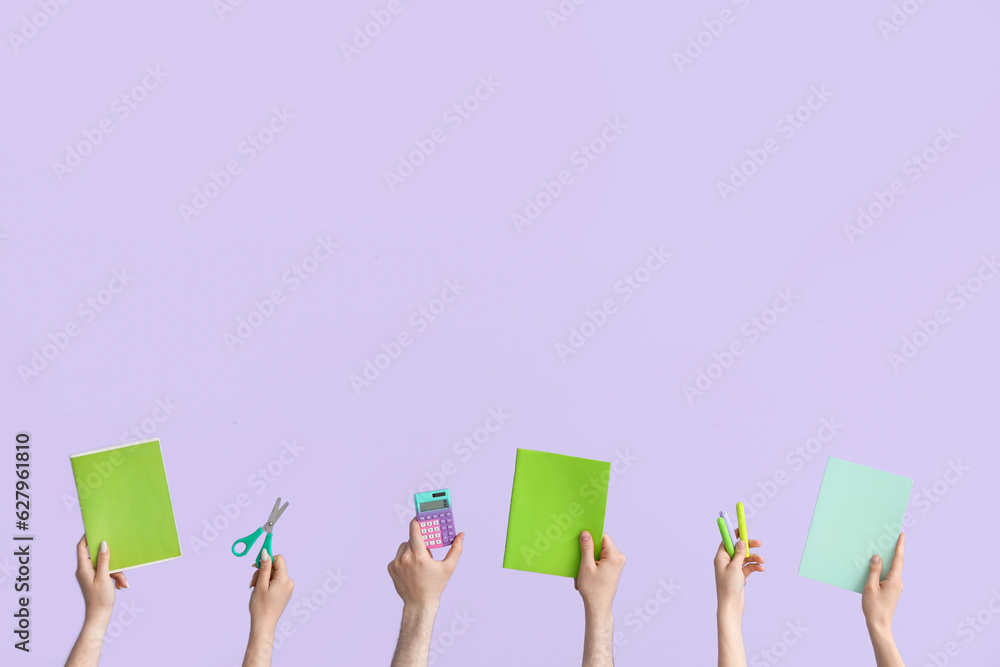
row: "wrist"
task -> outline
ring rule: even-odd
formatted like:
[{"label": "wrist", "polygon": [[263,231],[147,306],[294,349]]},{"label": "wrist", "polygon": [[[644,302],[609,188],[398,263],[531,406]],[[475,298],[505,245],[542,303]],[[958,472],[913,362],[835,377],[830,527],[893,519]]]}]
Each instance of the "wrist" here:
[{"label": "wrist", "polygon": [[612,608],[611,601],[589,601],[584,599],[585,616],[589,619],[600,619],[612,616]]},{"label": "wrist", "polygon": [[251,620],[250,633],[251,637],[273,640],[276,630],[277,621],[268,619],[256,619],[252,617]]},{"label": "wrist", "polygon": [[887,621],[884,620],[870,621],[866,618],[866,624],[871,638],[873,642],[878,641],[893,641],[891,619]]},{"label": "wrist", "polygon": [[738,603],[724,603],[720,601],[717,610],[717,620],[719,624],[723,623],[741,625],[742,615]]},{"label": "wrist", "polygon": [[417,620],[434,619],[439,607],[440,600],[438,599],[427,601],[414,601],[408,602],[404,601],[403,614],[404,620]]},{"label": "wrist", "polygon": [[95,630],[102,633],[105,632],[110,622],[112,614],[112,610],[96,610],[86,609],[83,627],[86,630]]},{"label": "wrist", "polygon": [[743,618],[743,613],[740,609],[740,604],[739,600],[727,601],[719,600],[719,605],[716,611],[716,615],[720,621],[724,618],[739,621]]}]

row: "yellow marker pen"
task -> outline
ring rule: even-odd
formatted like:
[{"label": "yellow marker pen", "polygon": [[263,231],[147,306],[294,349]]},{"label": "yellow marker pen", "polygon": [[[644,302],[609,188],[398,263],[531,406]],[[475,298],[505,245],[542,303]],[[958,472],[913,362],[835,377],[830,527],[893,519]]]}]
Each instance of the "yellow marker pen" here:
[{"label": "yellow marker pen", "polygon": [[749,539],[747,533],[746,517],[743,503],[737,503],[737,513],[739,533],[739,538],[745,542],[746,548],[746,557],[750,556]]}]

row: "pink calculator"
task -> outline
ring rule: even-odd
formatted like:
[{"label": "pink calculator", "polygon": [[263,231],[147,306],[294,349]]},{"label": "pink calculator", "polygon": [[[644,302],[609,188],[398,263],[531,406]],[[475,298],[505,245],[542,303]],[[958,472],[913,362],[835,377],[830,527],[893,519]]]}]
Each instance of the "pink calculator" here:
[{"label": "pink calculator", "polygon": [[414,494],[417,517],[425,545],[430,549],[451,546],[457,533],[454,523],[449,489]]}]

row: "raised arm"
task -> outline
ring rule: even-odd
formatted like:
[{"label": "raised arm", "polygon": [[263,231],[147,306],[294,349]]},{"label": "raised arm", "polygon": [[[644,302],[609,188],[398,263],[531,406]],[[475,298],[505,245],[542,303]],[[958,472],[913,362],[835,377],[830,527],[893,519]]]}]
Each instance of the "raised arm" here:
[{"label": "raised arm", "polygon": [[612,604],[626,559],[613,542],[608,534],[604,534],[599,561],[594,560],[594,544],[589,531],[582,531],[580,535],[581,562],[575,584],[583,599],[585,612],[585,633],[583,667],[613,667],[613,623]]},{"label": "raised arm", "polygon": [[885,579],[880,582],[882,567],[881,558],[875,554],[871,560],[869,576],[862,594],[862,607],[878,667],[904,667],[904,663],[895,643],[892,632],[892,620],[897,603],[903,589],[901,577],[904,560],[905,534],[901,533],[898,538],[892,565]]},{"label": "raised arm", "polygon": [[425,545],[418,522],[415,518],[409,524],[409,540],[400,545],[395,558],[388,565],[388,570],[397,592],[403,601],[402,621],[396,648],[392,661],[392,667],[427,667],[434,620],[440,603],[440,597],[456,567],[463,548],[464,533],[458,534],[443,561],[435,561],[430,551]]},{"label": "raised arm", "polygon": [[254,588],[250,598],[249,607],[251,618],[251,627],[243,667],[270,667],[276,626],[281,615],[290,600],[294,585],[289,576],[283,556],[277,554],[272,562],[268,553],[265,549],[261,554],[259,569],[255,570],[249,587]]},{"label": "raised arm", "polygon": [[[746,544],[741,538],[735,545],[735,556],[730,558],[723,543],[720,543],[714,562],[718,602],[717,614],[718,634],[718,667],[746,667],[747,663],[741,625],[745,598],[745,581],[754,572],[763,571],[763,557],[752,553],[746,558]],[[749,540],[749,548],[759,548],[763,544],[758,540]]]},{"label": "raised arm", "polygon": [[123,573],[109,574],[110,550],[106,542],[102,541],[98,549],[97,564],[96,570],[91,561],[86,536],[83,536],[77,546],[77,566],[76,577],[85,601],[85,618],[80,634],[70,653],[65,667],[98,667],[103,641],[113,610],[116,589],[128,588],[128,584]]}]

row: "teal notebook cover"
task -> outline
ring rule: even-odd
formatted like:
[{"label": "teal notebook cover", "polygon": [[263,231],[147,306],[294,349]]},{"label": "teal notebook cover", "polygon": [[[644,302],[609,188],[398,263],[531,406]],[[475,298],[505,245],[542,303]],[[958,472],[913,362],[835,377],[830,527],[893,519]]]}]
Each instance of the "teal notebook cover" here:
[{"label": "teal notebook cover", "polygon": [[912,485],[911,479],[830,456],[825,470],[798,573],[803,576],[861,593],[869,573],[871,557],[877,553],[881,558],[883,579],[890,568]]}]

